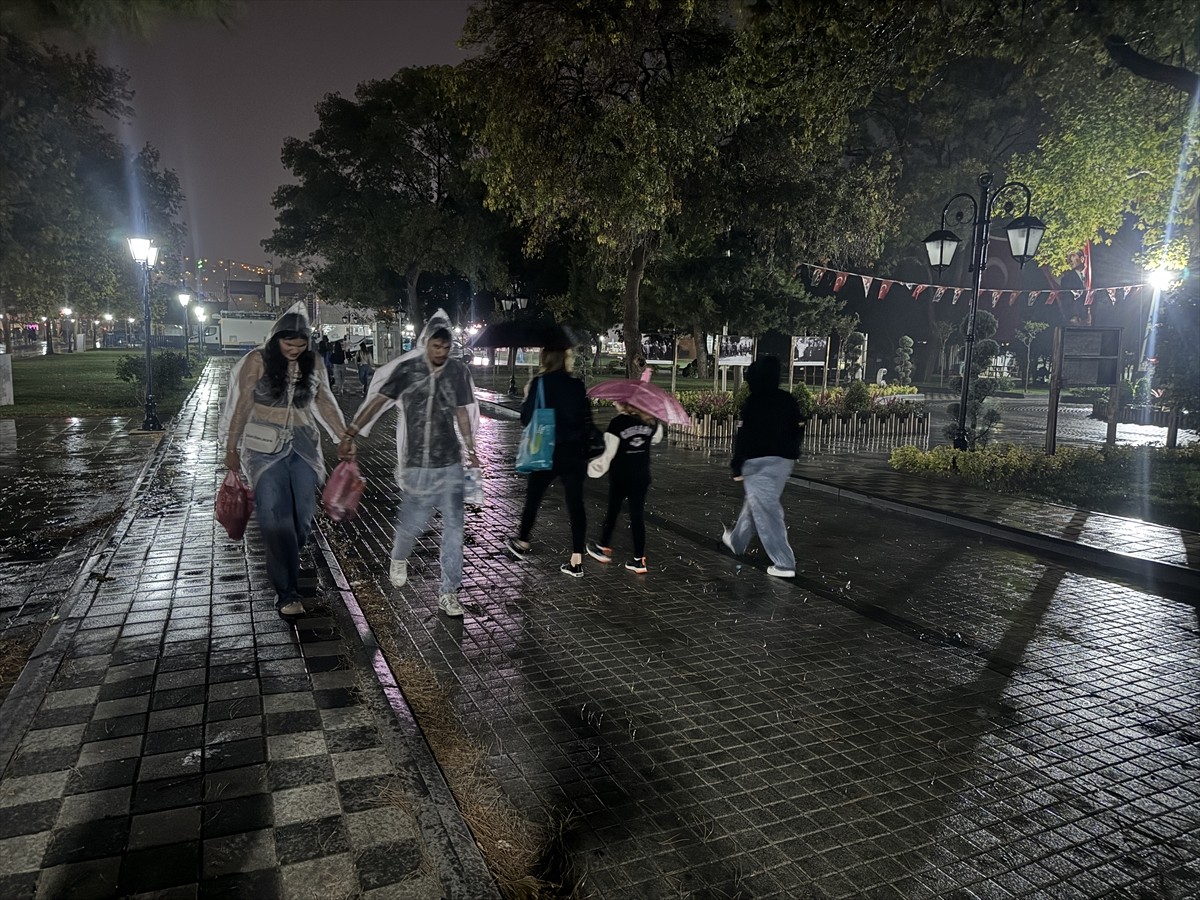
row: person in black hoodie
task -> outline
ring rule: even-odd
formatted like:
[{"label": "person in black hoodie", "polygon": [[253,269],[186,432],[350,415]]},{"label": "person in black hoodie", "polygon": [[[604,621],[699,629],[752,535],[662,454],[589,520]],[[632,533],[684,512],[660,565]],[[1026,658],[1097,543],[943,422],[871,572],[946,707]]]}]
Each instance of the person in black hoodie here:
[{"label": "person in black hoodie", "polygon": [[791,394],[779,387],[781,376],[779,359],[772,356],[763,356],[748,367],[745,377],[751,391],[741,410],[742,423],[736,436],[731,466],[735,480],[743,482],[745,501],[733,529],[723,529],[722,542],[736,556],[743,555],[756,532],[772,562],[767,574],[783,578],[795,577],[795,555],[788,541],[781,496],[799,451],[801,439],[801,415],[798,402]]},{"label": "person in black hoodie", "polygon": [[569,562],[562,565],[559,570],[574,577],[583,576],[582,555],[585,549],[586,527],[583,487],[588,461],[588,441],[593,427],[591,407],[583,381],[572,374],[572,350],[544,350],[541,354],[542,364],[540,374],[528,383],[520,415],[521,425],[528,425],[536,405],[539,381],[543,388],[545,406],[555,410],[555,442],[552,469],[532,473],[528,476],[526,496],[518,536],[506,538],[506,548],[516,559],[524,559],[531,550],[529,540],[541,502],[547,489],[555,478],[562,479],[572,536],[572,554]]}]

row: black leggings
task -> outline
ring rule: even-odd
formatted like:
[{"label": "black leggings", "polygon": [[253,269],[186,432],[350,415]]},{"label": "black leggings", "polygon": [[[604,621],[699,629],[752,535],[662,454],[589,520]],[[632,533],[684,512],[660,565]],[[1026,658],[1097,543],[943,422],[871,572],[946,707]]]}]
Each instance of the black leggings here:
[{"label": "black leggings", "polygon": [[628,499],[630,528],[635,557],[640,558],[645,555],[645,537],[644,508],[649,482],[644,480],[627,481],[610,475],[608,505],[600,542],[602,546],[608,547],[618,519],[623,501]]},{"label": "black leggings", "polygon": [[572,553],[583,554],[586,537],[586,516],[583,498],[583,487],[586,470],[582,465],[565,471],[533,472],[528,477],[526,498],[521,517],[519,537],[521,541],[528,541],[533,529],[537,513],[545,493],[556,476],[562,480],[572,535]]}]

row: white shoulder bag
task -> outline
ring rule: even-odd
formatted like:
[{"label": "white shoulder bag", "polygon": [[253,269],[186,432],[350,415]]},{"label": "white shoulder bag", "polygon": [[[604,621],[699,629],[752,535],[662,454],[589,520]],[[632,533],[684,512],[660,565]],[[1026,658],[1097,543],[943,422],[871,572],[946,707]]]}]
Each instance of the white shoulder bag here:
[{"label": "white shoulder bag", "polygon": [[242,442],[244,449],[267,455],[273,455],[283,450],[293,440],[292,416],[293,406],[294,384],[289,384],[288,393],[287,418],[284,425],[280,426],[264,422],[248,421],[243,429]]}]

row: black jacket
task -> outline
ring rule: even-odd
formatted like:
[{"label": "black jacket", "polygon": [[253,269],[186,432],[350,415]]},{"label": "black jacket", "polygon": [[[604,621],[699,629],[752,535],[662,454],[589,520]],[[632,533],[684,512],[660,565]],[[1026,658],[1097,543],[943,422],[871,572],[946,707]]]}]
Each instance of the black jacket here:
[{"label": "black jacket", "polygon": [[545,406],[555,410],[555,433],[554,470],[559,471],[568,468],[584,468],[588,462],[587,451],[588,438],[593,427],[591,405],[582,380],[560,370],[536,377],[531,382],[521,409],[521,424],[527,425],[536,406],[539,381],[543,385]]},{"label": "black jacket", "polygon": [[731,466],[735,476],[742,475],[742,466],[746,460],[763,457],[779,457],[795,460],[799,455],[802,431],[799,404],[791,394],[779,387],[779,361],[773,357],[766,357],[753,363],[747,371],[746,379],[751,392],[742,408],[741,415],[742,423],[736,436]]}]

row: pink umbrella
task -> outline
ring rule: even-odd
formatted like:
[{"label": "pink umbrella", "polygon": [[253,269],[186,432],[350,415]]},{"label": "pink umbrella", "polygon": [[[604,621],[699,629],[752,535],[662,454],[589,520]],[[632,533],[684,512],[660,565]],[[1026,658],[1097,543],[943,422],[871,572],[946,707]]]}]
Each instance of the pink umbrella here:
[{"label": "pink umbrella", "polygon": [[641,410],[668,424],[690,424],[690,418],[674,395],[650,383],[651,370],[647,369],[643,371],[641,380],[619,380],[603,382],[595,386],[587,392],[590,397],[628,404]]}]

